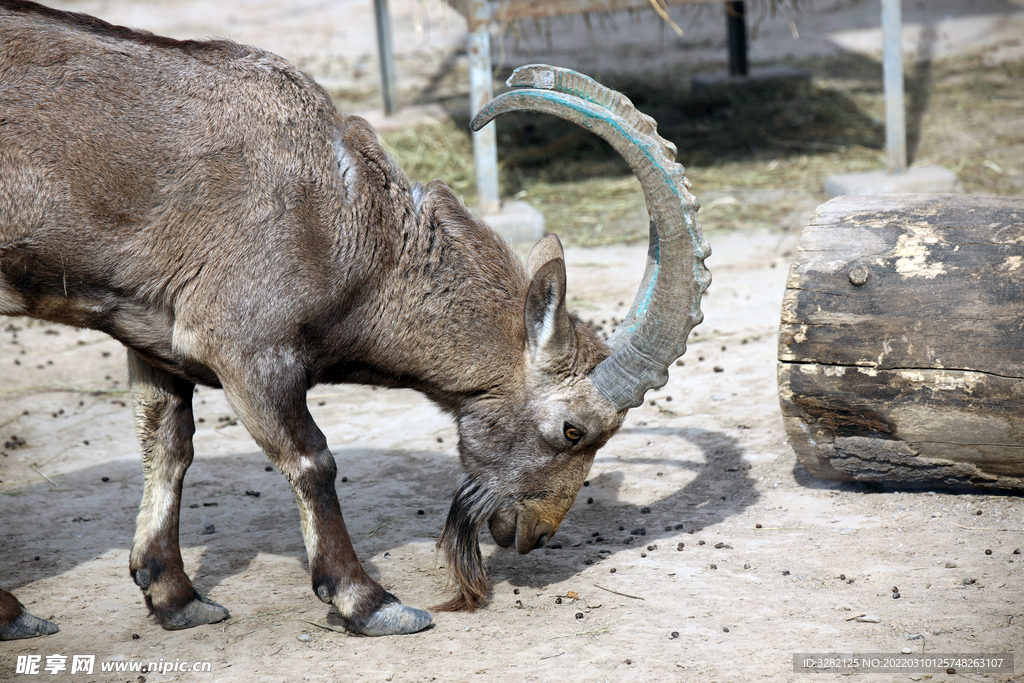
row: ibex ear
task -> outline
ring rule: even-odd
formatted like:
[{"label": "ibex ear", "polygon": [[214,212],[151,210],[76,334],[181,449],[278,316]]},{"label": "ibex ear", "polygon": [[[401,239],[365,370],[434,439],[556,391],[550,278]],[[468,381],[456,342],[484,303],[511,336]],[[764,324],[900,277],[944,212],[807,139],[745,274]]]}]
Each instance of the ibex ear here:
[{"label": "ibex ear", "polygon": [[565,305],[566,279],[563,249],[556,235],[548,235],[533,248],[528,259],[527,266],[530,282],[524,310],[528,353],[533,361],[543,363],[561,355],[571,339],[572,329]]}]

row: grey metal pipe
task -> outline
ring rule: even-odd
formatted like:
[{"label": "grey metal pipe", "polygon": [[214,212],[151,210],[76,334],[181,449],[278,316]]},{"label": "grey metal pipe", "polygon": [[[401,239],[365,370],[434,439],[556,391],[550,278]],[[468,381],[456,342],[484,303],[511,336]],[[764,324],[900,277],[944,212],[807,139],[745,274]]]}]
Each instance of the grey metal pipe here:
[{"label": "grey metal pipe", "polygon": [[883,67],[886,128],[886,144],[888,160],[888,170],[890,174],[901,174],[907,171],[906,131],[904,95],[904,76],[902,52],[902,17],[900,0],[882,0]]},{"label": "grey metal pipe", "polygon": [[374,0],[379,59],[381,72],[382,90],[385,114],[389,116],[394,114],[398,108],[398,96],[397,77],[395,65],[391,18],[388,0]]},{"label": "grey metal pipe", "polygon": [[[493,98],[493,89],[489,24],[490,9],[486,0],[471,0],[468,4],[469,16],[468,60],[470,85],[470,115],[472,116]],[[477,179],[478,207],[482,214],[497,213],[500,209],[496,135],[494,126],[489,126],[473,133],[474,159]]]}]

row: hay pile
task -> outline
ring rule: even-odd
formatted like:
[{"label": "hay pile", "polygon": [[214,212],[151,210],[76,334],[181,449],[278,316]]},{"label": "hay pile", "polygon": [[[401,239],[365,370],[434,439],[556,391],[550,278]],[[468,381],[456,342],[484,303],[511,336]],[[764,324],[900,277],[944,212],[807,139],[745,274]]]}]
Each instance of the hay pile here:
[{"label": "hay pile", "polygon": [[[663,136],[676,143],[696,195],[702,200],[701,221],[706,231],[766,226],[799,230],[803,214],[793,208],[813,206],[826,198],[820,193],[824,179],[833,174],[885,168],[881,64],[863,56],[847,55],[795,64],[813,73],[812,81],[696,95],[678,85],[690,83],[686,74],[667,82],[626,82],[606,83],[628,95],[638,108],[656,118]],[[908,149],[912,163],[942,165],[958,173],[967,192],[1011,196],[1024,193],[1024,63],[986,64],[984,53],[972,56],[907,66]],[[621,159],[600,139],[562,121],[527,115],[503,116],[498,130],[503,198],[525,198],[544,212],[550,229],[571,244],[586,246],[647,239],[647,220],[640,188]],[[412,179],[445,179],[471,206],[476,202],[472,162],[472,146],[465,118],[420,125],[388,134],[383,139]]]}]

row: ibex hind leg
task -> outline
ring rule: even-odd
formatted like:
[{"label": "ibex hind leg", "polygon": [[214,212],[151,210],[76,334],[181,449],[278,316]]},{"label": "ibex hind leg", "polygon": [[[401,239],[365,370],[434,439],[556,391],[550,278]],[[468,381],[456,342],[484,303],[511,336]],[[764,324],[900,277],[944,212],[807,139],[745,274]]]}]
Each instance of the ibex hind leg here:
[{"label": "ibex hind leg", "polygon": [[165,629],[174,630],[222,621],[229,616],[227,609],[196,592],[184,569],[179,547],[178,530],[182,484],[185,473],[193,458],[192,438],[194,426],[191,404],[194,385],[151,367],[137,353],[128,350],[128,364],[136,430],[141,445],[145,479],[145,487],[130,559],[130,571],[135,582],[143,591],[147,604]]},{"label": "ibex hind leg", "polygon": [[[426,628],[433,620],[428,612],[406,606],[367,575],[357,557],[344,523],[335,487],[336,465],[325,439],[308,412],[301,375],[286,367],[275,377],[255,377],[251,367],[240,382],[225,381],[225,389],[230,402],[254,438],[288,478],[299,508],[303,534],[308,553],[313,589],[321,601],[334,604],[345,619],[348,630],[371,636],[412,633]],[[261,367],[271,367],[271,363],[253,363]]]},{"label": "ibex hind leg", "polygon": [[0,641],[21,639],[49,635],[59,631],[58,625],[28,613],[14,595],[0,588]]}]

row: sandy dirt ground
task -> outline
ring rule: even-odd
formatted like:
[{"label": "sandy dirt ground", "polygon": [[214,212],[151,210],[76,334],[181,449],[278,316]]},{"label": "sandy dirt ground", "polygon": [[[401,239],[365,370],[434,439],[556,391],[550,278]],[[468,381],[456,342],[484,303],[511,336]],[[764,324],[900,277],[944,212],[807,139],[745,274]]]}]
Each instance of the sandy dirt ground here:
[{"label": "sandy dirt ground", "polygon": [[[798,465],[782,429],[775,384],[776,331],[787,263],[796,235],[768,232],[720,237],[709,263],[716,278],[704,305],[706,319],[668,385],[631,413],[620,433],[599,453],[586,485],[554,541],[562,546],[519,556],[482,539],[494,591],[489,605],[473,614],[435,614],[435,627],[414,637],[356,638],[335,631],[341,622],[311,593],[298,513],[286,484],[235,420],[220,391],[201,389],[197,395],[196,459],[186,480],[180,532],[186,565],[198,588],[232,610],[229,622],[182,632],[165,632],[150,619],[126,569],[142,478],[124,387],[123,354],[117,343],[98,334],[11,320],[2,323],[0,434],[26,442],[0,458],[0,568],[6,584],[36,613],[57,620],[62,630],[50,638],[0,644],[0,678],[9,679],[19,654],[96,654],[102,661],[210,661],[213,674],[174,673],[149,680],[390,680],[394,681],[551,680],[576,673],[578,680],[797,680],[791,657],[797,652],[928,653],[1021,652],[1021,596],[1024,502],[1015,497],[893,491],[816,480]],[[310,395],[310,408],[332,445],[339,467],[338,490],[356,548],[371,574],[410,605],[435,605],[444,595],[445,574],[433,553],[458,465],[452,423],[416,393],[326,386]],[[643,251],[633,246],[567,252],[572,307],[599,323],[621,313],[640,275]],[[866,674],[862,680],[894,680],[892,675]],[[110,673],[89,680],[130,680]]]},{"label": "sandy dirt ground", "polygon": [[[196,396],[196,457],[185,482],[181,535],[185,564],[198,589],[232,610],[228,622],[185,631],[165,632],[149,617],[126,567],[143,480],[125,387],[124,350],[99,333],[0,317],[0,581],[38,615],[56,620],[62,630],[49,638],[0,643],[0,680],[139,681],[654,681],[839,680],[835,674],[794,673],[794,653],[1024,653],[1023,547],[1024,503],[1020,497],[900,490],[820,481],[797,464],[782,427],[776,388],[776,336],[785,277],[799,234],[768,229],[711,236],[713,282],[684,362],[598,455],[587,483],[550,547],[520,557],[481,538],[493,589],[489,605],[472,614],[436,613],[433,628],[413,636],[368,638],[345,635],[338,615],[313,596],[295,503],[284,479],[258,450],[217,390],[200,389]],[[434,553],[458,467],[452,422],[416,393],[356,387],[319,387],[308,402],[339,463],[338,490],[354,544],[369,573],[408,604],[424,608],[445,598],[445,570]],[[622,246],[567,252],[570,308],[605,328],[624,313],[641,275],[644,247]],[[191,2],[157,4],[139,19],[117,19],[125,2],[73,2],[69,6],[185,38]],[[211,672],[100,673],[100,663],[210,662]],[[1020,680],[1021,674],[967,674],[860,674],[856,680]],[[96,655],[94,675],[46,672],[49,655]],[[21,655],[42,656],[41,674],[15,673]],[[288,53],[287,44],[257,33],[232,36]],[[275,4],[252,2],[251,14],[272,21]],[[319,26],[313,3],[301,3],[306,25]],[[400,30],[416,37],[413,6]],[[366,11],[361,35],[372,30],[372,14]],[[171,29],[144,19],[162,15]],[[460,30],[453,19],[444,41]]]}]

